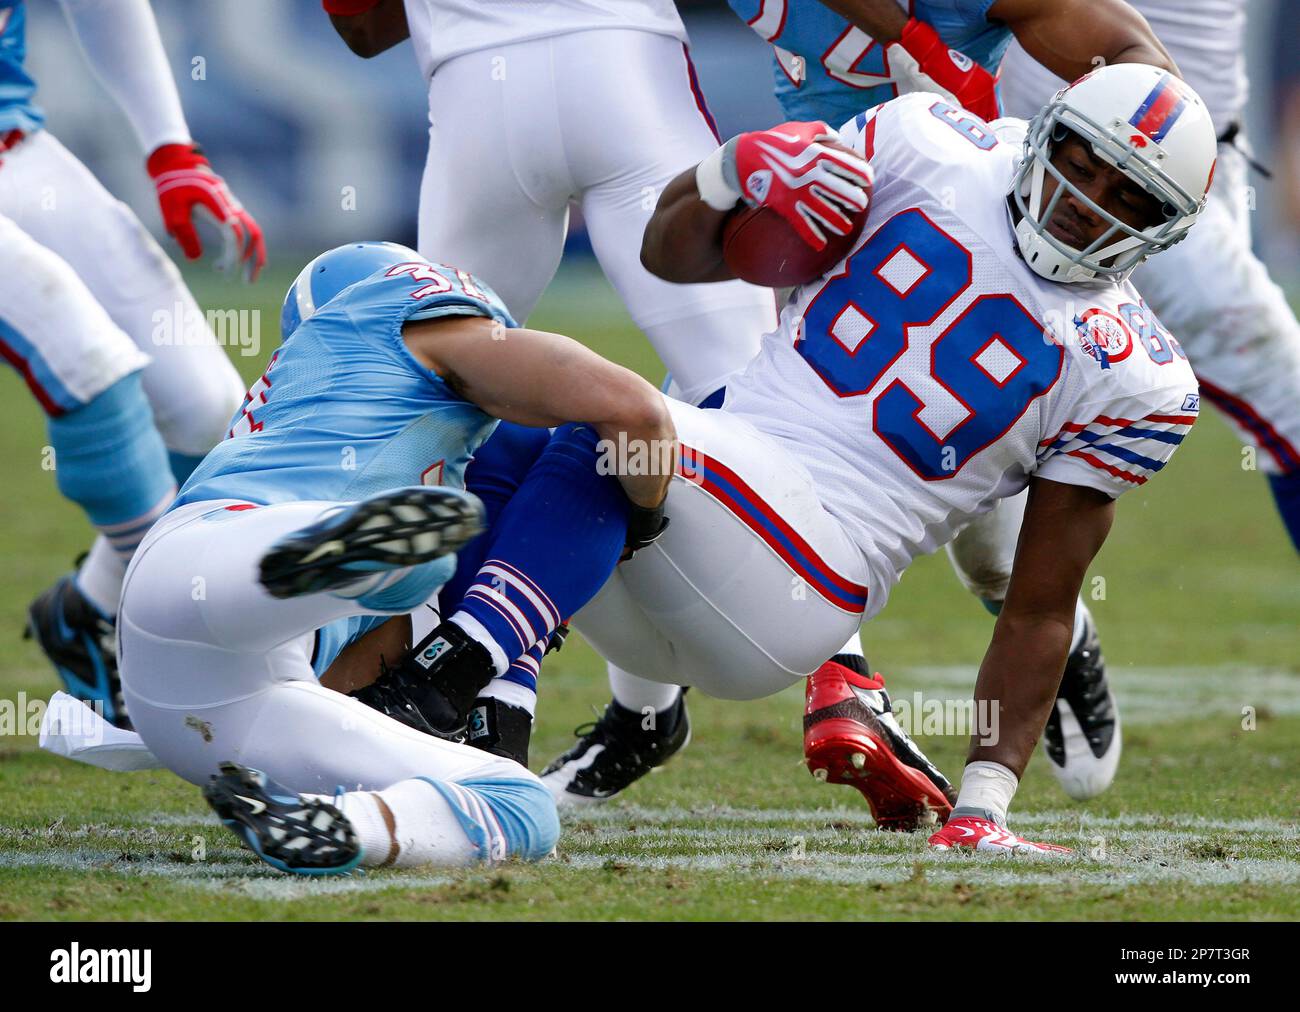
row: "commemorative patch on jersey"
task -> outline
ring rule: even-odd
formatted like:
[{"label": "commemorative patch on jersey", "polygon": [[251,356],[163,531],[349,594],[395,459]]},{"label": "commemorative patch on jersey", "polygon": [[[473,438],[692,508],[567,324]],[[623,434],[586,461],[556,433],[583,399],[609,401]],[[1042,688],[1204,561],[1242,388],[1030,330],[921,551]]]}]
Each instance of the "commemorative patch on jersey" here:
[{"label": "commemorative patch on jersey", "polygon": [[1134,341],[1131,330],[1119,316],[1106,310],[1094,307],[1075,317],[1074,324],[1081,349],[1098,363],[1101,369],[1109,369],[1113,363],[1121,362],[1130,355],[1133,349]]}]

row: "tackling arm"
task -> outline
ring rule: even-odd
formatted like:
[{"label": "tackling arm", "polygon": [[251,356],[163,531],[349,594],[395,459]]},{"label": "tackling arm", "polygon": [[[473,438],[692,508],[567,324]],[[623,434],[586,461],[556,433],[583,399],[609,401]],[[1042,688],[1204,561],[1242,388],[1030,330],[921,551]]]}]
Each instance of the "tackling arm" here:
[{"label": "tackling arm", "polygon": [[999,715],[997,741],[981,745],[979,733],[973,734],[967,762],[985,761],[999,763],[1021,777],[1044,728],[1059,687],[1071,642],[1077,596],[1087,569],[1103,543],[1113,520],[1115,500],[1095,489],[1035,478],[1031,483],[1008,593],[976,681],[975,696],[978,712],[991,712],[995,706]]},{"label": "tackling arm", "polygon": [[619,468],[619,478],[629,499],[637,506],[651,509],[663,503],[675,466],[677,449],[675,429],[662,395],[632,371],[607,361],[579,343],[561,335],[525,329],[506,329],[483,317],[452,317],[408,323],[403,331],[406,344],[417,360],[443,378],[456,392],[496,418],[536,427],[578,422],[591,424],[601,438],[629,448],[646,447],[652,460],[663,463],[650,474],[630,474],[630,468]]},{"label": "tackling arm", "polygon": [[376,56],[410,37],[403,0],[323,0],[323,7],[329,15],[332,26],[353,53],[367,59]]},{"label": "tackling arm", "polygon": [[1130,62],[1148,64],[1179,74],[1177,66],[1140,13],[1123,0],[996,0],[986,13],[988,18],[1006,23],[1028,54],[1063,79],[1073,81],[1101,65]]}]

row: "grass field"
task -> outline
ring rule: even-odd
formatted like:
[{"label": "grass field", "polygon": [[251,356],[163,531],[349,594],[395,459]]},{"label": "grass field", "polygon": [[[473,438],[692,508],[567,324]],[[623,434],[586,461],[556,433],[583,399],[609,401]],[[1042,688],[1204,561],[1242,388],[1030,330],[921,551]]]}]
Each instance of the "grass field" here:
[{"label": "grass field", "polygon": [[[1085,584],[1105,595],[1092,601],[1124,717],[1125,756],[1113,789],[1088,805],[1068,802],[1039,758],[1031,765],[1015,802],[1013,827],[1078,849],[1077,858],[1053,864],[926,853],[923,837],[876,833],[863,800],[847,788],[818,785],[801,766],[799,691],[741,705],[692,696],[695,742],[681,757],[612,805],[567,818],[557,858],[538,865],[450,873],[380,872],[318,883],[286,878],[259,864],[209,815],[196,790],[165,773],[108,774],[42,753],[20,722],[0,736],[0,919],[254,918],[258,919],[871,918],[1296,919],[1300,910],[1300,573],[1259,474],[1243,470],[1240,447],[1221,421],[1209,411],[1159,480],[1124,497],[1113,534]],[[40,465],[45,438],[41,416],[19,381],[7,371],[0,378],[0,451],[6,466],[6,494],[0,502],[0,708],[50,694],[57,683],[37,651],[20,637],[26,604],[90,542],[86,526]],[[868,654],[898,696],[967,697],[991,627],[986,612],[961,591],[942,554],[918,561],[866,635]],[[579,269],[563,275],[532,322],[579,338],[657,380],[660,368],[602,280]],[[607,697],[601,662],[575,635],[545,670],[532,764],[539,769]],[[292,272],[285,269],[247,291],[193,276],[205,306],[262,309],[263,354],[236,360],[247,377],[257,374],[275,338],[279,301]],[[964,736],[922,736],[923,748],[954,777],[959,773]]]}]

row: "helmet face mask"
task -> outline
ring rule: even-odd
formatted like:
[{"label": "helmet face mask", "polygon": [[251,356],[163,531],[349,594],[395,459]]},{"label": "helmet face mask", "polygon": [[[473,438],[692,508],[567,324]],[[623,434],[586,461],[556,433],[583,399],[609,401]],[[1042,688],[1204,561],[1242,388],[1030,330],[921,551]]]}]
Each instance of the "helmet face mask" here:
[{"label": "helmet face mask", "polygon": [[[1025,138],[1023,156],[1009,195],[1018,247],[1027,264],[1041,276],[1057,282],[1122,281],[1150,255],[1170,247],[1184,238],[1203,206],[1216,151],[1213,130],[1200,100],[1179,81],[1172,91],[1181,101],[1173,120],[1190,104],[1190,114],[1172,152],[1162,142],[1170,128],[1158,129],[1155,138],[1144,133],[1142,114],[1151,102],[1150,95],[1130,120],[1125,118],[1144,94],[1157,95],[1172,77],[1154,68],[1130,64],[1103,68],[1058,93],[1030,123]],[[1161,219],[1143,227],[1127,223],[1089,198],[1052,160],[1052,155],[1073,134],[1090,150],[1094,159],[1123,174],[1159,203]],[[1076,204],[1086,208],[1106,227],[1080,249],[1047,230],[1064,193]],[[1080,99],[1075,90],[1092,89]],[[1103,80],[1105,74],[1128,80]],[[1203,185],[1189,184],[1190,179],[1203,180]]]}]

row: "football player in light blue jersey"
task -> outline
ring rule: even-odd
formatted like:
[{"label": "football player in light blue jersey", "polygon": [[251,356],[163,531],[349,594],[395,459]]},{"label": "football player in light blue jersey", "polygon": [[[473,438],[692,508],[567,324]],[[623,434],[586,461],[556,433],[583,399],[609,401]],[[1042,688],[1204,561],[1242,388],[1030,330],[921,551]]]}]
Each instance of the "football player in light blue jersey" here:
[{"label": "football player in light blue jersey", "polygon": [[836,127],[867,109],[910,91],[933,91],[991,121],[1000,114],[995,75],[1013,34],[1033,57],[1069,81],[1098,66],[1118,62],[1141,62],[1174,69],[1173,63],[1139,14],[1121,0],[930,0],[727,0],[733,11],[774,47],[775,92],[791,120],[824,120]]},{"label": "football player in light blue jersey", "polygon": [[[558,624],[597,592],[622,554],[657,537],[670,472],[598,467],[597,437],[614,446],[676,446],[664,399],[646,382],[565,337],[518,328],[494,293],[471,275],[389,243],[362,243],[331,250],[306,266],[285,299],[284,342],[234,418],[228,436],[203,461],[141,545],[126,576],[119,624],[123,694],[141,740],[166,767],[198,785],[223,819],[263,858],[280,869],[313,874],[345,871],[359,864],[454,864],[546,855],[559,834],[554,802],[524,765],[532,713],[510,664],[481,645],[477,615],[533,624],[523,651],[542,646]],[[483,530],[484,505],[464,488],[469,461],[500,419],[541,430],[559,425],[522,481],[519,501],[540,508],[525,537],[552,561],[541,581],[510,573],[501,594],[464,603],[374,684],[352,697],[318,683],[317,674],[347,644],[387,618],[420,608],[453,574],[457,553]],[[476,676],[469,699],[442,690],[436,677],[449,669]],[[438,700],[452,706],[461,726],[439,724]],[[521,608],[545,610],[534,623]]]}]

